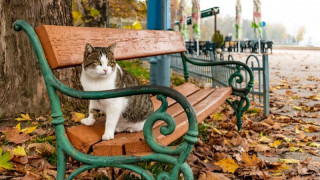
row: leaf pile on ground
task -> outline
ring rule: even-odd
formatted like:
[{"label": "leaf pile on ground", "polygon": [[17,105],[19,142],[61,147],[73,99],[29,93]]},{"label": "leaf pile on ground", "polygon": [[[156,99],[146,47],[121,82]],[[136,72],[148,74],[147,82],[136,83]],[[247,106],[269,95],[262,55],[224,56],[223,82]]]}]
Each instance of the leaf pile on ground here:
[{"label": "leaf pile on ground", "polygon": [[200,136],[199,141],[188,160],[191,165],[197,179],[203,179],[299,179],[320,179],[320,122],[318,114],[320,110],[320,95],[318,85],[319,78],[308,76],[306,79],[294,77],[288,79],[285,77],[280,77],[281,80],[271,83],[270,92],[270,99],[271,115],[261,121],[257,121],[263,116],[259,103],[252,103],[249,110],[245,114],[243,118],[243,129],[239,132],[236,127],[236,120],[229,106],[225,105],[212,115],[203,123],[199,125]]}]

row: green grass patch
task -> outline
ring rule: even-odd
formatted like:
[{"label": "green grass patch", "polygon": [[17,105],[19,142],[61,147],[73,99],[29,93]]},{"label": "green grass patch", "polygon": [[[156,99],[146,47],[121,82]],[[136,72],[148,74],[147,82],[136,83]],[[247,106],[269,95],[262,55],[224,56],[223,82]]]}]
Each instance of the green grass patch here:
[{"label": "green grass patch", "polygon": [[[151,162],[147,163],[142,163],[137,166],[139,166],[144,169],[145,169],[152,174],[153,174],[154,177],[157,177],[160,173],[165,172],[171,172],[173,168],[173,165],[171,164],[166,163],[162,162]],[[140,179],[136,177],[131,175],[129,175],[124,179],[127,180],[138,180]],[[142,179],[144,179],[143,177]]]},{"label": "green grass patch", "polygon": [[255,108],[250,108],[245,112],[251,114],[256,114],[261,112],[261,109]]},{"label": "green grass patch", "polygon": [[209,137],[208,139],[209,135],[209,131],[208,133],[207,129],[212,126],[206,123],[199,123],[198,126],[199,138],[205,143],[209,142]]},{"label": "green grass patch", "polygon": [[184,83],[185,83],[184,78],[183,77],[179,75],[173,74],[171,78],[171,81],[173,85],[178,86]]},{"label": "green grass patch", "polygon": [[36,139],[31,142],[36,143],[41,143],[48,142],[50,145],[55,146],[56,146],[56,140],[55,136],[39,136],[41,137],[36,137]]},{"label": "green grass patch", "polygon": [[57,166],[57,150],[55,150],[54,153],[49,156],[46,157],[47,160],[51,165],[56,166]]},{"label": "green grass patch", "polygon": [[142,61],[140,60],[127,60],[123,61],[117,61],[117,62],[121,68],[127,71],[132,74],[136,77],[144,84],[149,81],[149,73],[146,69],[142,67]]}]

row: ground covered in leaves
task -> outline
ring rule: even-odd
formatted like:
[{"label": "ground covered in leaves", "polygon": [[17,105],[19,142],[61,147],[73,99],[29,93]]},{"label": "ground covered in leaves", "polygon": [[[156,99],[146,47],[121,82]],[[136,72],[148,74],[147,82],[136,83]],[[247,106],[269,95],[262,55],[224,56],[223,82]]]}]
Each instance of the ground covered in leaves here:
[{"label": "ground covered in leaves", "polygon": [[[275,51],[270,58],[270,97],[271,115],[261,121],[257,121],[263,116],[262,111],[259,107],[259,103],[253,102],[249,110],[243,117],[243,129],[238,131],[235,124],[235,118],[232,110],[226,103],[214,113],[203,123],[199,125],[199,142],[193,150],[188,160],[193,170],[195,179],[209,179],[213,180],[218,179],[307,179],[320,179],[320,121],[318,113],[320,112],[320,78],[319,73],[320,67],[315,60],[320,57],[319,53],[300,53],[279,51]],[[27,113],[12,119],[11,124],[0,127],[0,175],[0,179],[55,179],[57,162],[56,155],[54,130],[49,116],[31,117]],[[140,177],[129,171],[113,168],[100,168],[95,170],[84,172],[77,179],[136,179]],[[163,169],[170,170],[172,166],[161,163],[139,164],[154,174],[159,174]],[[66,125],[69,126],[80,120],[84,115],[80,113],[72,112],[66,116]],[[67,173],[69,174],[81,164],[69,158],[67,165]]]}]

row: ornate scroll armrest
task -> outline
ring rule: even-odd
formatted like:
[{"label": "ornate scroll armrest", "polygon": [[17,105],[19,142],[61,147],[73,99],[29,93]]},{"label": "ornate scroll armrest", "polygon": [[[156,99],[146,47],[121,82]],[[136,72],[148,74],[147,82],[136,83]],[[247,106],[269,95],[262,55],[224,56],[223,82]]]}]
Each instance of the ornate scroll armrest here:
[{"label": "ornate scroll armrest", "polygon": [[[144,136],[147,143],[154,153],[154,154],[138,157],[135,162],[131,159],[129,162],[124,161],[124,164],[131,165],[127,167],[136,167],[131,163],[141,162],[160,161],[173,164],[174,166],[171,174],[164,172],[158,176],[167,179],[177,179],[181,171],[185,177],[193,177],[191,169],[186,161],[194,145],[197,141],[198,132],[197,125],[197,117],[192,105],[190,103],[184,96],[174,89],[162,86],[142,86],[104,91],[79,91],[66,86],[54,77],[49,84],[55,89],[66,95],[76,98],[83,99],[101,99],[114,98],[126,96],[145,94],[157,94],[157,97],[162,103],[160,107],[148,117],[143,128]],[[167,96],[177,101],[182,107],[187,115],[189,126],[187,133],[184,136],[185,142],[174,148],[159,144],[155,138],[152,130],[155,123],[160,120],[161,120],[167,123],[160,128],[160,133],[166,136],[172,134],[175,130],[176,126],[174,118],[169,114],[167,112],[168,105]],[[74,157],[79,161],[83,162],[83,158]],[[89,166],[94,164],[84,162]],[[73,151],[77,151],[72,147],[68,147],[73,149]],[[67,150],[67,154],[72,153]],[[145,170],[139,169],[140,172]],[[64,122],[58,122],[62,124]],[[128,157],[124,157],[125,160]]]},{"label": "ornate scroll armrest", "polygon": [[[227,99],[228,104],[233,108],[236,114],[237,120],[237,125],[239,130],[240,130],[242,126],[241,117],[245,111],[249,108],[250,104],[250,99],[249,101],[248,95],[250,91],[254,84],[254,78],[253,73],[249,66],[248,66],[244,63],[237,61],[230,61],[208,62],[198,62],[194,61],[186,56],[184,53],[181,53],[182,60],[184,68],[184,76],[187,82],[189,76],[188,73],[188,68],[186,62],[187,62],[194,65],[201,66],[218,66],[235,65],[235,72],[230,75],[228,82],[229,86],[232,87],[232,95],[238,96],[241,99],[232,101]],[[244,69],[249,75],[249,79],[246,83],[246,86],[243,88],[238,88],[234,85],[236,84],[240,84],[244,82],[244,78],[242,74],[241,73],[241,69]]]}]

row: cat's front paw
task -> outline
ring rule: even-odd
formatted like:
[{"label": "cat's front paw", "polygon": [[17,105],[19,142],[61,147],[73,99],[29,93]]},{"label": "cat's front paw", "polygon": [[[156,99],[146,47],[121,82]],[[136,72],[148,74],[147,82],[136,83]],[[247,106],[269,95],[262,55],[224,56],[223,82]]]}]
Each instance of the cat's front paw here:
[{"label": "cat's front paw", "polygon": [[109,140],[114,139],[114,133],[111,133],[110,131],[103,134],[105,135],[102,136],[102,140]]},{"label": "cat's front paw", "polygon": [[94,124],[95,120],[94,118],[88,118],[90,117],[86,118],[85,118],[81,120],[81,123],[85,125],[90,126]]}]

